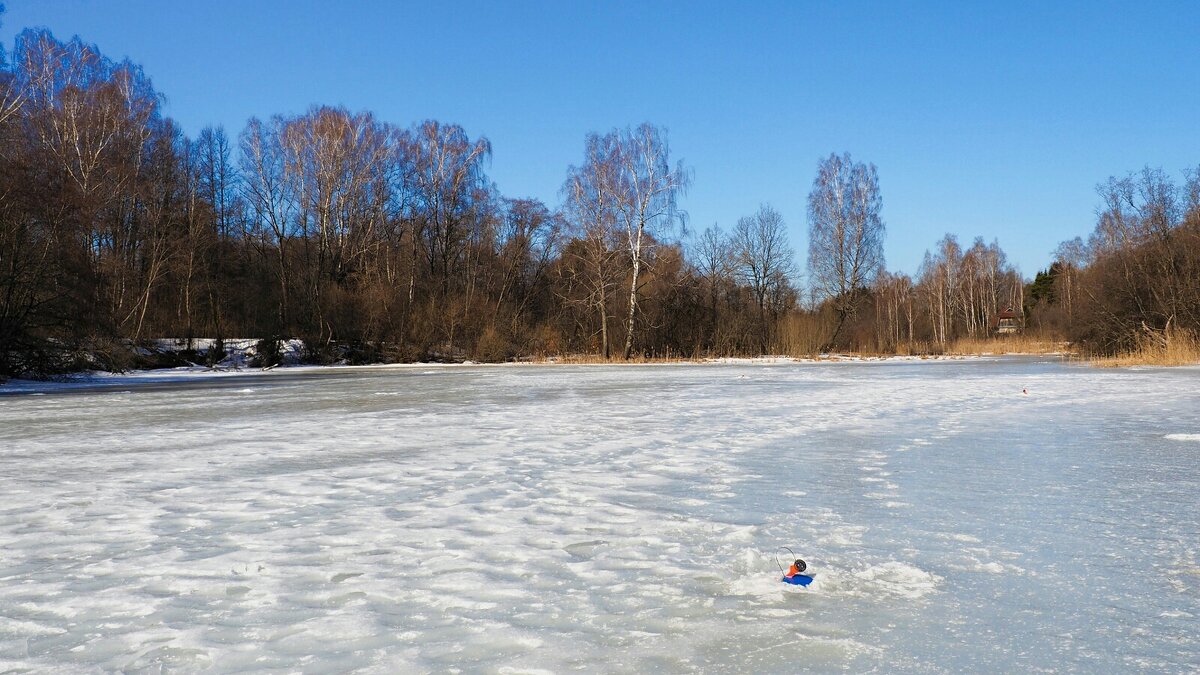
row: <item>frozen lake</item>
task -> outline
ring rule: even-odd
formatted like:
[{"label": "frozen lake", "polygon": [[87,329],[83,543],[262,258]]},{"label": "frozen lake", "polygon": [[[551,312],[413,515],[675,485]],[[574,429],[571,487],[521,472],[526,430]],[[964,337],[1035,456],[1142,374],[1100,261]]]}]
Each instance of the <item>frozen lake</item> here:
[{"label": "frozen lake", "polygon": [[[1102,370],[1039,359],[983,359],[970,361],[597,367],[420,367],[289,372],[0,396],[0,669],[168,671],[561,672],[778,672],[851,670],[889,672],[1195,672],[1200,660],[1200,369]],[[774,553],[784,544],[806,559],[817,581],[806,590],[780,584]]]}]

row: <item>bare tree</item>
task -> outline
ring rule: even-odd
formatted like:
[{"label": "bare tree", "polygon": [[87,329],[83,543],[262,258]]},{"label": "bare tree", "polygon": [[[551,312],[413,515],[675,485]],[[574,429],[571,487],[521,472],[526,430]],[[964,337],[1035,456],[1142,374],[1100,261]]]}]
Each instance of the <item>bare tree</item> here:
[{"label": "bare tree", "polygon": [[411,134],[412,144],[413,177],[418,217],[424,237],[431,273],[440,280],[442,295],[448,293],[458,257],[468,236],[472,211],[472,197],[484,181],[483,168],[493,149],[486,137],[471,141],[462,127],[429,120],[417,126]]},{"label": "bare tree", "polygon": [[153,284],[157,275],[147,275],[142,255],[158,249],[141,247],[140,229],[144,220],[139,217],[148,197],[138,191],[149,188],[143,165],[151,155],[155,135],[167,133],[159,115],[160,98],[140,68],[128,60],[117,63],[103,56],[94,45],[85,44],[78,38],[62,43],[44,29],[23,31],[17,38],[15,51],[16,85],[21,88],[26,130],[52,164],[55,172],[64,180],[77,213],[81,239],[90,255],[93,267],[107,283],[95,286],[96,300],[106,305],[111,320],[127,330],[139,322],[147,283]]},{"label": "bare tree", "polygon": [[234,234],[234,216],[237,211],[235,186],[238,175],[232,160],[232,150],[230,142],[222,127],[204,127],[193,144],[194,163],[199,183],[198,188],[205,200],[211,207],[214,232],[220,240],[229,240]]},{"label": "bare tree", "polygon": [[708,347],[713,348],[718,347],[719,307],[719,300],[722,290],[732,279],[733,262],[730,250],[730,243],[718,225],[714,224],[704,230],[694,248],[692,255],[697,266],[708,306]]},{"label": "bare tree", "polygon": [[334,339],[336,331],[327,312],[335,300],[325,297],[330,287],[343,288],[352,283],[362,260],[373,249],[385,212],[382,201],[386,198],[374,188],[386,168],[387,134],[370,113],[351,114],[342,108],[318,107],[301,116],[288,120],[282,130],[285,176],[298,196],[297,227],[303,245],[305,277],[313,321],[311,328],[324,343]]},{"label": "bare tree", "polygon": [[1096,187],[1104,203],[1098,214],[1098,221],[1088,245],[1088,270],[1072,276],[1074,317],[1072,333],[1092,349],[1108,353],[1139,347],[1148,336],[1161,342],[1175,329],[1196,330],[1200,325],[1200,234],[1195,206],[1197,190],[1195,174],[1185,174],[1186,183],[1181,187],[1160,170],[1148,168],[1121,178],[1112,178]]},{"label": "bare tree", "polygon": [[875,292],[876,329],[878,345],[883,350],[899,351],[902,345],[911,345],[914,338],[914,320],[915,290],[911,278],[904,274],[895,274],[884,272],[876,279]]},{"label": "bare tree", "polygon": [[762,349],[767,350],[769,341],[768,300],[778,295],[779,286],[787,285],[796,272],[794,252],[788,241],[786,226],[780,213],[768,205],[761,205],[756,215],[740,218],[731,236],[730,248],[732,262],[738,277],[752,289],[757,307]]},{"label": "bare tree", "polygon": [[620,168],[617,183],[617,206],[625,228],[626,242],[632,270],[629,299],[629,311],[625,337],[624,358],[629,359],[632,353],[638,308],[640,275],[643,267],[651,257],[650,242],[661,238],[675,225],[684,223],[685,214],[677,208],[676,198],[685,191],[690,183],[690,177],[681,160],[673,169],[669,162],[669,148],[666,131],[644,122],[636,128],[617,132],[617,157]]},{"label": "bare tree", "polygon": [[279,300],[277,310],[278,330],[283,331],[289,329],[290,311],[290,289],[291,278],[286,251],[294,234],[293,216],[298,207],[298,199],[285,173],[285,160],[282,145],[282,135],[285,122],[281,116],[274,116],[265,124],[256,118],[251,118],[240,137],[242,186],[246,203],[250,212],[251,230],[264,255],[274,254],[276,264],[274,272],[279,285]]},{"label": "bare tree", "polygon": [[[226,298],[226,285],[222,281],[235,261],[230,259],[243,235],[241,215],[244,210],[238,191],[239,174],[233,159],[233,150],[229,139],[222,127],[207,127],[202,130],[188,152],[194,176],[189,211],[204,211],[206,221],[200,229],[204,236],[204,243],[211,248],[203,258],[206,290],[210,325],[218,336],[224,335],[223,309]],[[194,226],[195,216],[189,214],[189,223]]]},{"label": "bare tree", "polygon": [[1080,236],[1063,242],[1055,250],[1056,261],[1060,263],[1062,274],[1058,282],[1062,295],[1064,306],[1068,319],[1073,318],[1077,283],[1079,272],[1087,263],[1088,255],[1087,248]]},{"label": "bare tree", "polygon": [[614,241],[616,234],[621,167],[619,161],[620,148],[615,134],[604,135],[589,134],[585,142],[585,161],[581,166],[568,168],[568,177],[563,187],[567,214],[575,236],[580,243],[565,250],[564,254],[574,256],[579,264],[568,268],[572,277],[583,277],[579,280],[587,289],[588,304],[593,307],[599,319],[600,349],[604,358],[611,358],[611,343],[609,333],[608,297],[615,282],[615,252]]},{"label": "bare tree", "polygon": [[833,154],[818,163],[818,171],[808,198],[810,282],[819,295],[832,302],[837,312],[838,322],[829,344],[834,345],[847,318],[853,315],[860,301],[861,292],[872,284],[884,265],[883,243],[885,227],[880,214],[882,203],[876,168],[873,164],[855,163],[847,152],[840,156]]},{"label": "bare tree", "polygon": [[559,254],[560,237],[563,227],[561,215],[550,211],[541,201],[534,199],[506,199],[499,245],[500,278],[497,289],[493,323],[495,323],[505,302],[513,300],[516,304],[510,319],[515,323],[532,301],[535,286],[540,282],[554,257]]},{"label": "bare tree", "polygon": [[[7,68],[2,47],[0,47],[0,127],[4,126],[8,121],[18,116],[24,104],[28,93],[25,87],[20,86],[14,73]],[[7,147],[0,147],[0,153],[8,157]],[[0,3],[0,15],[4,14],[4,6]]]},{"label": "bare tree", "polygon": [[925,291],[926,301],[934,341],[944,346],[953,335],[954,312],[959,294],[962,251],[955,236],[948,233],[937,245],[935,253],[931,254],[927,251],[919,273],[921,288]]}]

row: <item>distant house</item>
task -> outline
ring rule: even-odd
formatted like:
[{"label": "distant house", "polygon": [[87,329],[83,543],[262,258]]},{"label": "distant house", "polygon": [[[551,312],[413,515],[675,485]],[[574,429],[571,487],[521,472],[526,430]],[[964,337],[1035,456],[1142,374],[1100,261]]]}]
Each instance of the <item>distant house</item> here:
[{"label": "distant house", "polygon": [[1017,333],[1021,330],[1020,321],[1020,317],[1011,306],[1000,312],[999,312],[994,323],[994,329],[997,334],[1012,334]]}]

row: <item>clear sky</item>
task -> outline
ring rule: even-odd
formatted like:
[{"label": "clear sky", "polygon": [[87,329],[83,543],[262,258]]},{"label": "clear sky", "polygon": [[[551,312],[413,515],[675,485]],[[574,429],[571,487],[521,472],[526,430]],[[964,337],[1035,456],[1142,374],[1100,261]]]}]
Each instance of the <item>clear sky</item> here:
[{"label": "clear sky", "polygon": [[7,49],[20,28],[45,25],[62,39],[78,34],[110,56],[138,61],[167,99],[166,111],[191,136],[207,124],[221,124],[235,137],[250,116],[301,113],[314,103],[340,104],[403,125],[429,118],[462,124],[471,136],[486,135],[495,147],[490,174],[506,197],[533,196],[557,206],[566,167],[581,160],[585,133],[648,121],[668,128],[674,154],[694,169],[694,184],[682,202],[694,231],[717,222],[727,229],[766,201],[785,215],[801,265],[807,248],[805,202],[819,157],[844,151],[878,166],[884,201],[888,269],[915,273],[925,251],[948,231],[967,244],[976,236],[997,240],[1027,277],[1048,264],[1058,242],[1090,232],[1095,221],[1095,183],[1149,164],[1177,175],[1200,162],[1200,2],[974,2],[762,2],[745,8],[731,2],[552,2],[131,0],[9,0],[0,39]]}]

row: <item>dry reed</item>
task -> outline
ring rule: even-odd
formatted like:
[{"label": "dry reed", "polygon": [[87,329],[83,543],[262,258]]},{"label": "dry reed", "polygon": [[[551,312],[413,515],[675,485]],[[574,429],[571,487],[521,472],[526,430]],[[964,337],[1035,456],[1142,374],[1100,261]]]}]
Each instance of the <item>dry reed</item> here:
[{"label": "dry reed", "polygon": [[549,355],[530,358],[526,362],[544,364],[590,365],[599,364],[639,364],[676,363],[703,360],[687,356],[678,355],[654,357],[635,354],[627,360],[619,356],[613,356],[607,359],[600,354],[588,353],[574,353],[576,354]]},{"label": "dry reed", "polygon": [[1114,356],[1092,359],[1091,364],[1100,367],[1167,366],[1195,365],[1200,364],[1200,337],[1194,332],[1183,329],[1173,328],[1164,331],[1159,331],[1142,337],[1137,348]]},{"label": "dry reed", "polygon": [[986,338],[961,338],[951,343],[945,350],[945,354],[960,355],[993,355],[1016,354],[1059,354],[1070,351],[1070,343],[1040,336],[1017,334],[1018,335],[997,336]]}]

